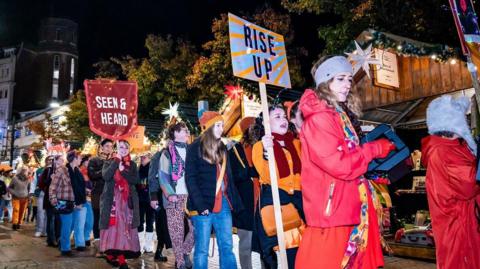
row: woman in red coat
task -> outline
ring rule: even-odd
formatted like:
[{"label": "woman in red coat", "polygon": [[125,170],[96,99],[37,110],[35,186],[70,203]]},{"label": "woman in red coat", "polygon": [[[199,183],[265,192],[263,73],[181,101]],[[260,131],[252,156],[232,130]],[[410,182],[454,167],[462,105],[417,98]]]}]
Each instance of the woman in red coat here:
[{"label": "woman in red coat", "polygon": [[422,140],[422,162],[427,169],[426,182],[427,194],[436,249],[437,269],[454,269],[480,268],[480,233],[478,203],[480,199],[480,188],[476,182],[476,159],[474,155],[477,146],[472,137],[464,115],[469,107],[469,99],[454,99],[450,96],[443,96],[432,101],[427,110],[427,124],[430,135]]},{"label": "woman in red coat", "polygon": [[363,177],[371,160],[378,157],[385,157],[395,147],[386,138],[360,145],[359,140],[360,130],[357,118],[361,111],[359,98],[352,88],[352,66],[344,56],[334,56],[315,65],[312,72],[317,86],[315,90],[306,90],[300,101],[300,106],[304,119],[300,134],[301,141],[302,183],[304,210],[307,223],[296,259],[296,268],[308,269],[319,268],[325,269],[354,268],[377,268],[383,266],[383,256],[381,251],[378,221],[373,203],[373,195],[370,184]]}]

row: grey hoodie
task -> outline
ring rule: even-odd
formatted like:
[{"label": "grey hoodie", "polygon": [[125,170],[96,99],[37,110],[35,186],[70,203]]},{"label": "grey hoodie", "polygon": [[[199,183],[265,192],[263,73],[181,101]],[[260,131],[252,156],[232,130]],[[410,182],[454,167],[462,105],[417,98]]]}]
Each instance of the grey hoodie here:
[{"label": "grey hoodie", "polygon": [[12,195],[13,198],[21,199],[22,198],[27,198],[29,195],[29,185],[30,183],[27,177],[19,175],[16,175],[12,180],[9,186],[9,191]]}]

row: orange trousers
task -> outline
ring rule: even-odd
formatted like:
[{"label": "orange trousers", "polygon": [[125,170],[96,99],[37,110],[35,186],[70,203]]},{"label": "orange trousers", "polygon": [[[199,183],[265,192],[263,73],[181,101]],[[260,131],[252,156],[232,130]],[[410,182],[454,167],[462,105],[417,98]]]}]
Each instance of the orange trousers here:
[{"label": "orange trousers", "polygon": [[15,224],[21,224],[23,223],[23,219],[28,205],[28,198],[12,198],[12,204],[13,210],[12,223]]}]

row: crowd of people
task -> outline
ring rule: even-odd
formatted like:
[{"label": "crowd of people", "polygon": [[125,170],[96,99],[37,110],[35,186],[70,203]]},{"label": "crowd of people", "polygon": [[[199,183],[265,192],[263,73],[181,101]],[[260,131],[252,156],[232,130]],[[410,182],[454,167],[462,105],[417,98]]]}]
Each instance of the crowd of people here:
[{"label": "crowd of people", "polygon": [[[238,267],[233,248],[233,231],[239,236],[239,260],[241,269],[252,268],[252,252],[260,253],[262,268],[277,268],[278,243],[274,215],[269,157],[275,160],[285,239],[288,268],[378,268],[384,266],[377,212],[377,198],[369,180],[364,175],[372,159],[385,157],[396,148],[393,143],[384,138],[361,144],[363,133],[358,119],[361,113],[360,99],[352,84],[352,65],[344,56],[322,58],[311,70],[316,86],[306,90],[300,100],[286,105],[276,101],[267,109],[271,135],[265,133],[264,116],[242,118],[240,125],[243,136],[239,142],[223,143],[224,119],[218,112],[205,111],[199,120],[202,132],[191,144],[189,130],[183,122],[174,122],[167,128],[168,144],[156,154],[142,154],[137,162],[132,159],[128,141],[101,140],[97,157],[83,156],[73,150],[65,155],[47,156],[45,166],[31,173],[27,168],[19,168],[12,180],[3,180],[1,206],[11,208],[9,216],[13,229],[20,229],[30,196],[36,197],[36,236],[46,236],[46,245],[59,248],[63,256],[72,256],[72,233],[75,251],[83,251],[94,244],[98,254],[114,267],[129,268],[125,260],[137,258],[144,253],[154,253],[154,261],[167,262],[164,249],[173,248],[176,268],[208,268],[209,246],[213,230],[219,249],[220,268],[229,269]],[[446,130],[441,128],[432,133],[435,140],[443,139]],[[466,264],[475,264],[479,257],[470,257]],[[273,149],[273,157],[266,153],[269,148]],[[463,210],[469,210],[474,206],[470,203]],[[478,196],[479,190],[468,195]],[[463,150],[464,155],[472,152]]]}]

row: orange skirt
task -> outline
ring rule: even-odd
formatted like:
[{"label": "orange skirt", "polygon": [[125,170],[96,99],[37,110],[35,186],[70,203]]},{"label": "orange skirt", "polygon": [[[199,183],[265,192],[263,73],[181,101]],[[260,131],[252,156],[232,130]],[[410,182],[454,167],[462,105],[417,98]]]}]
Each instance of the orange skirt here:
[{"label": "orange skirt", "polygon": [[[296,258],[295,268],[306,269],[341,269],[341,265],[345,252],[349,238],[354,226],[340,226],[342,227],[321,228],[307,227],[303,233],[300,245]],[[369,219],[368,242],[365,251],[357,255],[353,264],[353,268],[358,269],[375,269],[384,265],[383,254],[381,248],[379,227],[377,215],[370,196],[369,197],[369,208],[368,206]]]}]

